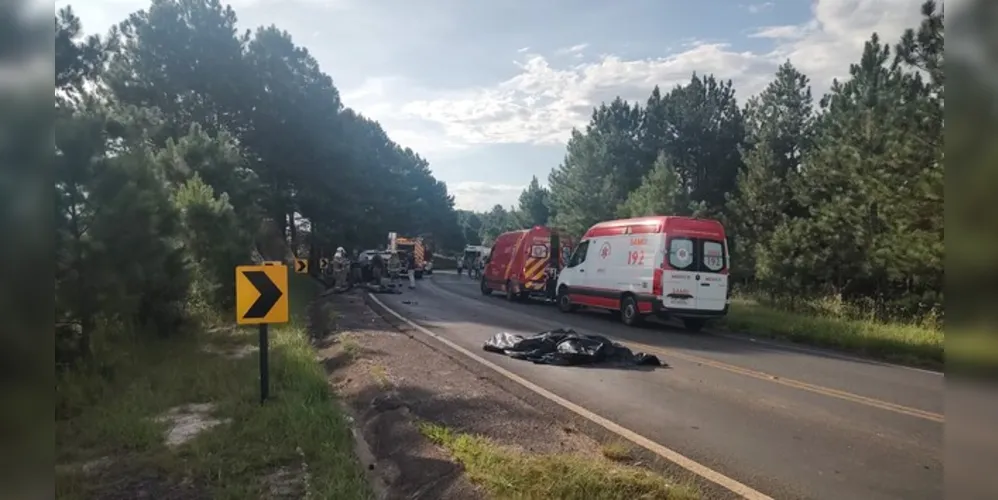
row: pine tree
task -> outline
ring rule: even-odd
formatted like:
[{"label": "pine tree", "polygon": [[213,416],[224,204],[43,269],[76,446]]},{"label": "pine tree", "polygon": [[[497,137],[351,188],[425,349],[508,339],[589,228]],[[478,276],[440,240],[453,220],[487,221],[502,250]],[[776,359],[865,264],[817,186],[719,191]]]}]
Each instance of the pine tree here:
[{"label": "pine tree", "polygon": [[597,222],[614,218],[617,205],[623,201],[619,195],[619,175],[611,167],[611,157],[606,147],[597,137],[574,130],[568,145],[568,152],[562,164],[549,175],[550,197],[552,206],[556,212],[553,224],[573,234],[580,235]]},{"label": "pine tree", "polygon": [[458,223],[462,237],[462,245],[481,245],[481,240],[482,218],[475,212],[463,210],[456,210]]},{"label": "pine tree", "polygon": [[521,229],[524,225],[517,213],[512,210],[508,210],[501,205],[496,204],[490,211],[479,216],[482,221],[479,236],[483,245],[491,245],[499,235],[511,231]]},{"label": "pine tree", "polygon": [[525,226],[547,225],[550,217],[549,200],[549,194],[548,190],[540,186],[537,176],[533,176],[530,183],[519,196],[519,204],[518,211],[521,215]]},{"label": "pine tree", "polygon": [[549,175],[550,197],[555,225],[580,235],[593,224],[602,220],[612,219],[616,213],[616,208],[625,201],[630,192],[639,186],[650,166],[643,161],[639,140],[642,113],[639,106],[629,104],[618,97],[609,104],[603,104],[594,110],[591,119],[584,132],[574,130],[568,144],[566,157],[562,164]]},{"label": "pine tree", "polygon": [[923,214],[935,212],[935,192],[941,189],[940,167],[926,148],[924,120],[912,120],[926,104],[926,90],[897,64],[891,62],[890,50],[875,34],[865,47],[860,63],[852,66],[848,82],[835,82],[831,91],[822,101],[823,113],[820,119],[814,148],[805,155],[801,171],[792,184],[796,200],[807,212],[808,216],[783,223],[774,232],[765,252],[759,252],[759,274],[769,285],[803,289],[820,287],[848,298],[864,296],[884,300],[911,298],[906,306],[915,310],[937,300],[932,291],[941,289],[933,268],[941,270],[941,234]]},{"label": "pine tree", "polygon": [[733,234],[732,250],[735,274],[747,278],[754,275],[756,247],[767,242],[778,224],[787,218],[802,215],[799,208],[793,202],[787,179],[796,174],[799,169],[802,156],[811,146],[813,130],[813,106],[808,79],[787,61],[778,69],[775,80],[759,95],[749,100],[744,113],[747,131],[747,144],[741,152],[744,169],[737,174],[737,191],[730,197],[726,209],[729,228]]},{"label": "pine tree", "polygon": [[660,89],[656,84],[647,100],[642,115],[639,139],[643,163],[653,165],[658,159],[660,153],[669,141],[668,131],[669,125],[667,111],[667,102],[661,93]]},{"label": "pine tree", "polygon": [[663,100],[665,127],[661,136],[666,142],[659,148],[669,156],[688,191],[693,202],[703,202],[709,212],[718,213],[723,209],[727,194],[734,191],[737,173],[742,167],[739,149],[744,140],[744,123],[741,111],[738,107],[731,81],[720,82],[712,75],[701,77],[694,73],[687,85],[675,87]]},{"label": "pine tree", "polygon": [[641,185],[631,193],[627,200],[618,209],[618,217],[635,217],[657,215],[687,215],[691,213],[689,200],[679,177],[666,155],[660,154],[651,171],[643,180]]}]

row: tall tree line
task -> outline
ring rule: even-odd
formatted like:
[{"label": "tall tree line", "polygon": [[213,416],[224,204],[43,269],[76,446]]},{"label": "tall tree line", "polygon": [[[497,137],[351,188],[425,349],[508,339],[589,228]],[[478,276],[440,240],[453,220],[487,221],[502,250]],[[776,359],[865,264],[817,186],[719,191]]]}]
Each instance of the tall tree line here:
[{"label": "tall tree line", "polygon": [[249,262],[262,227],[276,228],[292,248],[315,258],[339,245],[356,248],[385,244],[389,230],[405,234],[433,233],[442,244],[457,246],[462,240],[452,198],[443,183],[432,177],[427,161],[412,150],[394,143],[377,123],[344,106],[331,77],[323,73],[310,53],[273,25],[239,33],[235,11],[216,0],[153,0],[148,8],[130,14],[105,36],[83,37],[81,23],[68,6],[55,16],[56,80],[55,177],[56,209],[56,316],[61,328],[56,338],[67,358],[89,357],[95,332],[115,330],[108,325],[142,326],[138,330],[171,336],[200,313],[232,305],[232,266]]},{"label": "tall tree line", "polygon": [[892,46],[873,34],[846,78],[815,102],[808,78],[787,60],[764,91],[739,106],[731,82],[694,73],[688,82],[665,92],[656,86],[643,106],[617,99],[596,108],[584,130],[573,130],[563,162],[551,172],[546,190],[534,180],[521,196],[519,207],[508,210],[498,205],[486,214],[461,214],[463,232],[486,242],[506,230],[549,221],[578,235],[601,220],[656,214],[673,214],[718,218],[729,228],[735,282],[782,296],[833,295],[912,315],[938,309],[942,304],[943,252],[943,13],[932,0],[922,4],[923,20]]}]

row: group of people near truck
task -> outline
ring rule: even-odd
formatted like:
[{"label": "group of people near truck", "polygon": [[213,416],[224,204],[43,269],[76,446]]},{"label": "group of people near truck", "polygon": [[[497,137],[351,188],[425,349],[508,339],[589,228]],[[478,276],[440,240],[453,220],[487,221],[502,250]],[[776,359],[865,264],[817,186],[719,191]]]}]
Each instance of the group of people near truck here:
[{"label": "group of people near truck", "polygon": [[339,247],[332,258],[322,270],[323,278],[329,288],[340,291],[345,290],[357,284],[365,283],[379,286],[394,285],[404,277],[408,278],[410,289],[415,289],[415,273],[416,265],[415,258],[411,251],[369,250],[362,252],[355,252],[352,259],[348,257],[346,251],[343,247]]},{"label": "group of people near truck", "polygon": [[458,255],[456,264],[458,275],[462,275],[464,271],[467,271],[468,276],[475,279],[480,278],[484,267],[484,264],[489,252],[489,248],[484,246],[468,245],[462,255]]},{"label": "group of people near truck", "polygon": [[381,287],[388,285],[395,285],[402,276],[407,276],[410,289],[416,289],[415,274],[416,262],[411,252],[386,250],[388,251],[374,251],[370,258],[370,264],[365,268],[370,269],[365,281]]}]

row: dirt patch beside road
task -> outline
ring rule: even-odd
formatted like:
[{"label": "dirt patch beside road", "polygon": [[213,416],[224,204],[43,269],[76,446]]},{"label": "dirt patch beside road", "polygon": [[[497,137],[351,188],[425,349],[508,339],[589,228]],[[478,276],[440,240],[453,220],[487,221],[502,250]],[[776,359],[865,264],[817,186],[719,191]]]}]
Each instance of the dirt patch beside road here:
[{"label": "dirt patch beside road", "polygon": [[[399,331],[366,305],[360,291],[320,298],[313,306],[314,341],[333,387],[347,405],[370,453],[368,468],[386,498],[421,498],[466,499],[496,497],[543,498],[592,498],[600,483],[621,492],[598,498],[622,498],[629,493],[645,498],[694,498],[688,486],[677,487],[661,476],[632,465],[641,460],[622,453],[607,453],[608,448],[581,432],[576,425],[537,408],[419,338]],[[538,463],[548,463],[543,474],[537,475]]]}]

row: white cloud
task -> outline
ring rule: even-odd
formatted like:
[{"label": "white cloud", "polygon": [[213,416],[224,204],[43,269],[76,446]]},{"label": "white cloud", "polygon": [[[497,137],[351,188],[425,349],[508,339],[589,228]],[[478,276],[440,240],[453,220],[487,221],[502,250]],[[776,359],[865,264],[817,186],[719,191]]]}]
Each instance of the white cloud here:
[{"label": "white cloud", "polygon": [[554,52],[559,55],[578,54],[585,50],[589,45],[588,43],[581,43],[573,46],[560,49]]},{"label": "white cloud", "polygon": [[748,36],[752,38],[759,38],[779,40],[798,40],[809,34],[809,29],[813,29],[813,24],[806,24],[804,25],[792,25],[772,26],[760,28]]},{"label": "white cloud", "polygon": [[626,99],[646,99],[651,88],[657,84],[667,89],[688,80],[692,72],[714,73],[721,77],[733,76],[742,91],[757,92],[766,84],[775,66],[773,61],[748,52],[733,51],[728,44],[709,44],[703,43],[679,54],[665,58],[627,61],[611,55],[604,56],[597,62],[556,69],[542,55],[529,55],[524,62],[519,63],[520,74],[491,88],[472,89],[439,98],[412,101],[401,108],[404,113],[441,124],[447,137],[473,144],[500,143],[560,143],[566,140],[571,129],[587,122],[593,105],[619,95]]},{"label": "white cloud", "polygon": [[644,100],[653,85],[666,89],[687,81],[693,71],[733,80],[742,100],[764,89],[778,65],[788,59],[811,78],[815,93],[819,95],[827,89],[833,79],[847,76],[849,65],[858,60],[864,43],[875,30],[886,41],[895,41],[903,30],[919,23],[919,2],[912,0],[817,0],[812,9],[813,19],[799,25],[761,28],[750,36],[772,40],[776,47],[764,52],[739,51],[724,43],[697,43],[676,54],[656,59],[625,60],[613,55],[605,55],[595,62],[555,67],[543,55],[524,53],[516,75],[493,86],[460,90],[429,98],[417,98],[397,108],[401,116],[420,119],[439,124],[446,138],[456,144],[529,143],[541,144],[564,142],[572,128],[587,123],[593,105],[619,95],[626,99]]},{"label": "white cloud", "polygon": [[513,199],[515,201],[526,185],[506,185],[472,181],[468,182],[448,183],[448,192],[454,196],[456,208],[481,212],[490,210],[494,205],[499,204],[509,209]]},{"label": "white cloud", "polygon": [[746,10],[753,14],[756,14],[770,9],[774,6],[774,2],[769,1],[753,4],[745,6]]}]

